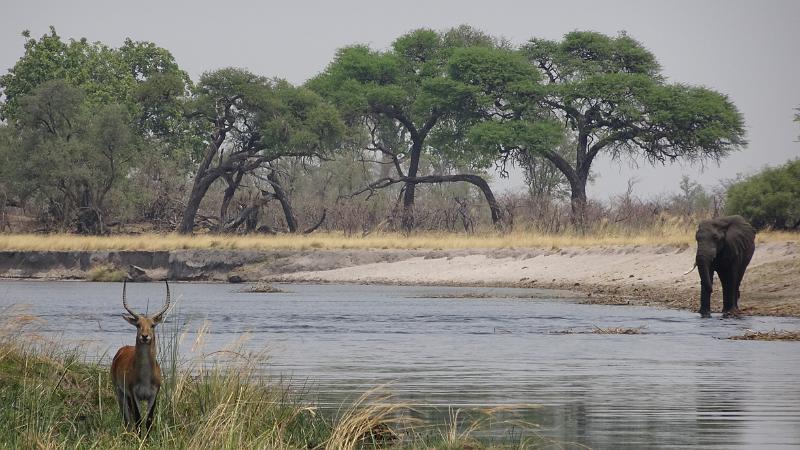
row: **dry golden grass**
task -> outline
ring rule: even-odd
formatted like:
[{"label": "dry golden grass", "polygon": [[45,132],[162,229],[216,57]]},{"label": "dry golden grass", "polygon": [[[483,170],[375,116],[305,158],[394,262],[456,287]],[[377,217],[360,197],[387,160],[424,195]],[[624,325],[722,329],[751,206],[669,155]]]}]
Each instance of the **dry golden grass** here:
[{"label": "dry golden grass", "polygon": [[594,334],[617,335],[631,335],[642,334],[645,328],[644,326],[632,328],[628,327],[615,327],[603,328],[594,326],[592,330],[589,331],[585,330],[579,330],[569,329],[551,332],[550,334]]},{"label": "dry golden grass", "polygon": [[594,328],[591,333],[598,334],[618,334],[627,335],[638,334],[642,334],[644,327],[628,328],[630,327],[611,327],[607,328],[595,327]]},{"label": "dry golden grass", "polygon": [[800,341],[800,331],[775,330],[763,332],[751,330],[747,330],[743,335],[733,336],[729,337],[729,339],[736,340],[749,340],[772,341]]},{"label": "dry golden grass", "polygon": [[[509,233],[485,232],[471,234],[459,233],[429,232],[415,233],[407,236],[397,233],[375,233],[364,237],[334,232],[305,235],[284,234],[280,235],[226,235],[204,234],[189,236],[174,234],[151,234],[96,236],[85,236],[69,234],[0,234],[0,251],[85,251],[128,250],[163,251],[187,249],[228,249],[274,250],[343,249],[478,249],[596,247],[622,245],[634,245],[651,246],[657,245],[690,246],[694,244],[694,227],[667,221],[664,225],[634,233],[629,233],[611,228],[604,228],[585,234],[569,232],[553,234],[519,231]],[[796,233],[770,231],[759,233],[757,239],[758,243],[797,240],[800,236]]]}]

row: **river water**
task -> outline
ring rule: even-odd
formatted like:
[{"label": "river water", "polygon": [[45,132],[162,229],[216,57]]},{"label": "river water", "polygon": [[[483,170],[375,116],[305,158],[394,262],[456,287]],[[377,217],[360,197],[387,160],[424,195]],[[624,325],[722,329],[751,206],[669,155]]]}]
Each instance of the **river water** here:
[{"label": "river water", "polygon": [[[180,348],[186,360],[226,348],[245,335],[245,348],[270,354],[264,372],[309,387],[323,406],[340,405],[379,384],[398,401],[411,403],[430,417],[443,420],[452,412],[503,407],[502,417],[536,424],[536,433],[561,442],[573,442],[596,448],[787,448],[800,446],[800,343],[725,340],[747,330],[800,329],[800,319],[757,317],[701,320],[696,313],[644,307],[585,305],[544,290],[477,288],[286,284],[275,285],[286,292],[266,294],[240,292],[246,285],[172,283],[172,297],[177,306],[164,327],[187,329]],[[134,329],[121,318],[121,283],[0,281],[0,307],[9,315],[23,310],[42,319],[35,331],[69,345],[80,342],[93,355],[107,362],[118,346],[133,343]],[[128,285],[129,304],[138,311],[159,309],[165,295],[163,282]],[[636,335],[610,335],[590,333],[596,327],[638,327],[643,333]],[[497,428],[509,433],[506,421]]]}]

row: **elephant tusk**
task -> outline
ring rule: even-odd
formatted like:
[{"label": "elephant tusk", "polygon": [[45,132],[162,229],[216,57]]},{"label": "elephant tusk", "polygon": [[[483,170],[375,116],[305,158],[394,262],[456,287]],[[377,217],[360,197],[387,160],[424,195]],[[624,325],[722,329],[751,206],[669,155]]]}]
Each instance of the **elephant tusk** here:
[{"label": "elephant tusk", "polygon": [[687,275],[693,271],[697,266],[697,265],[696,261],[695,263],[691,269],[684,273],[683,272],[683,276]]}]

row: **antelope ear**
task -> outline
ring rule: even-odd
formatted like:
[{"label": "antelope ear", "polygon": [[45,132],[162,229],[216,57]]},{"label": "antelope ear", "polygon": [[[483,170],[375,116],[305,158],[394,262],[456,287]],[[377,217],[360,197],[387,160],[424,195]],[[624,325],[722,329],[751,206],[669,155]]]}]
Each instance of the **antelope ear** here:
[{"label": "antelope ear", "polygon": [[128,322],[132,325],[137,326],[138,326],[138,319],[135,317],[129,315],[123,314],[122,317]]},{"label": "antelope ear", "polygon": [[152,319],[154,325],[158,324],[162,322],[165,316],[163,313],[161,314],[160,314],[151,318],[151,321]]}]

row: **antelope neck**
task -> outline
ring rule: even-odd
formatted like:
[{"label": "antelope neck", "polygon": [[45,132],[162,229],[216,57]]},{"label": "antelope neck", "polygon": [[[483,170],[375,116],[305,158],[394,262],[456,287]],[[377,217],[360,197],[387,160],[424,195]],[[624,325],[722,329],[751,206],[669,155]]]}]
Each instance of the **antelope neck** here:
[{"label": "antelope neck", "polygon": [[149,377],[156,363],[155,337],[154,335],[149,343],[145,344],[137,342],[135,348],[136,349],[135,356],[135,362],[138,374],[137,375]]}]

